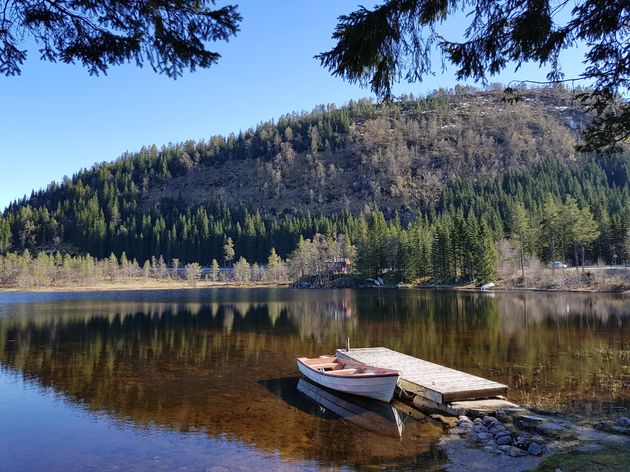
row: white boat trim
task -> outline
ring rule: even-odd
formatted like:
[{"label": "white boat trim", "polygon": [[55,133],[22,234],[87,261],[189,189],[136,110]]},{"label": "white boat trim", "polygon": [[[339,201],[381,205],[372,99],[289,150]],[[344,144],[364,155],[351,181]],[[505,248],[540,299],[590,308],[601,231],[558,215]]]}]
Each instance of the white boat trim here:
[{"label": "white boat trim", "polygon": [[312,381],[325,387],[335,390],[387,402],[392,400],[400,372],[390,369],[384,369],[370,366],[357,362],[349,361],[332,356],[322,356],[318,358],[297,358],[298,368],[302,374]]}]

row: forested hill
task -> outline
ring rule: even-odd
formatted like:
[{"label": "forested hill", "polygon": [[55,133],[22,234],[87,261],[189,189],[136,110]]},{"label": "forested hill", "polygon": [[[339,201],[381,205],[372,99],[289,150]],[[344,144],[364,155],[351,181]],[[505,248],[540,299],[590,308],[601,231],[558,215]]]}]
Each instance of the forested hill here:
[{"label": "forested hill", "polygon": [[195,203],[217,198],[230,206],[241,205],[278,213],[299,209],[329,215],[344,209],[354,212],[377,206],[383,210],[415,212],[418,205],[436,194],[447,182],[463,178],[494,176],[508,169],[521,168],[551,157],[563,160],[573,159],[576,136],[584,124],[584,116],[571,106],[571,94],[548,91],[531,92],[520,104],[502,103],[503,91],[449,94],[438,93],[423,99],[407,99],[388,105],[377,106],[368,101],[352,102],[346,107],[321,107],[310,113],[286,115],[274,123],[267,123],[236,136],[213,138],[207,143],[186,143],[161,153],[154,148],[140,153],[143,158],[164,155],[165,159],[158,171],[161,182],[150,182],[143,202],[148,208],[166,196]]},{"label": "forested hill", "polygon": [[310,237],[316,232],[329,235],[343,233],[355,241],[362,233],[366,214],[378,207],[389,220],[397,215],[403,227],[420,212],[429,223],[443,213],[460,211],[486,221],[497,239],[510,232],[509,208],[521,200],[529,212],[536,212],[548,192],[560,200],[567,194],[575,195],[580,205],[596,206],[595,217],[607,219],[628,210],[627,159],[623,157],[602,159],[576,154],[574,146],[588,120],[572,100],[572,93],[556,88],[526,90],[518,103],[504,103],[502,89],[477,90],[461,88],[451,92],[440,91],[423,98],[405,97],[393,103],[378,105],[364,99],[338,108],[334,106],[319,107],[309,113],[294,113],[230,137],[215,136],[206,141],[146,148],[110,163],[98,164],[6,208],[0,221],[0,251],[15,250],[59,249],[102,257],[114,252],[142,261],[154,256],[207,263],[213,258],[221,260],[226,237],[234,239],[236,252],[251,261],[264,262],[272,246],[284,257],[295,248],[300,236]]}]

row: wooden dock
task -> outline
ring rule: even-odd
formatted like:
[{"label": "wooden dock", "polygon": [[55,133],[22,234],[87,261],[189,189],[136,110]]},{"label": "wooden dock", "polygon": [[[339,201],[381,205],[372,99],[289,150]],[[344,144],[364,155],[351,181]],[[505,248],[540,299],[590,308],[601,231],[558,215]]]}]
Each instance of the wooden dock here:
[{"label": "wooden dock", "polygon": [[399,385],[403,390],[417,395],[440,405],[458,401],[484,399],[507,395],[508,386],[502,384],[423,360],[395,351],[382,347],[372,348],[354,348],[349,351],[342,349],[337,350],[337,356],[345,359],[354,360],[373,366],[392,369],[400,371]]}]

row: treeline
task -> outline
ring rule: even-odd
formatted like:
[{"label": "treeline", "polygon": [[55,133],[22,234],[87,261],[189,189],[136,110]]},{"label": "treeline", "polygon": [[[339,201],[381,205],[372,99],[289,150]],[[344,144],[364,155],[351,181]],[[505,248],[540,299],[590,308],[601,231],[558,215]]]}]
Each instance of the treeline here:
[{"label": "treeline", "polygon": [[[323,280],[335,272],[333,261],[352,261],[347,272],[367,277],[385,277],[391,280],[409,282],[428,281],[447,283],[485,283],[496,279],[498,262],[507,258],[513,266],[519,266],[523,277],[532,259],[551,262],[568,260],[577,268],[595,254],[594,242],[602,237],[603,225],[597,221],[588,204],[581,207],[573,196],[568,195],[562,200],[547,192],[541,205],[527,209],[521,201],[512,200],[508,205],[508,221],[494,228],[487,217],[451,207],[443,212],[419,212],[417,218],[405,226],[398,216],[388,221],[380,210],[373,210],[368,217],[345,215],[346,233],[315,233],[312,238],[299,237],[296,247],[284,261],[272,247],[264,264],[251,263],[242,255],[237,258],[236,248],[230,236],[225,241],[219,261],[230,268],[222,270],[216,257],[204,271],[198,262],[190,262],[184,265],[176,257],[167,264],[162,255],[147,260],[141,265],[134,259],[128,259],[124,250],[119,260],[114,253],[102,260],[86,256],[39,252],[34,258],[27,248],[21,254],[9,253],[0,257],[0,286],[28,288],[59,285],[100,283],[134,278],[187,280],[194,285],[200,280],[236,282],[282,282],[315,276]],[[622,262],[630,252],[630,231],[627,220],[619,213],[612,218],[618,223],[608,227],[608,238],[618,233],[619,240],[609,239],[610,250],[618,251],[613,256],[613,262]],[[511,231],[506,235],[506,225]]]},{"label": "treeline", "polygon": [[360,216],[356,236],[356,245],[350,245],[348,237],[342,234],[333,239],[317,233],[312,239],[301,240],[289,259],[289,272],[294,280],[306,276],[326,277],[331,271],[327,262],[349,257],[353,262],[351,269],[353,273],[367,277],[385,277],[395,281],[415,282],[432,278],[434,282],[452,283],[471,282],[483,283],[495,279],[497,272],[497,252],[493,235],[486,221],[479,222],[473,215],[466,219],[461,211],[452,218],[445,215],[430,222],[422,215],[405,229],[397,217],[388,222],[381,211],[376,210],[371,213],[368,222]]},{"label": "treeline", "polygon": [[[593,242],[600,238],[603,228],[587,205],[580,207],[576,199],[568,194],[562,201],[549,193],[540,207],[527,210],[521,202],[509,203],[508,213],[510,233],[506,235],[503,222],[493,230],[489,221],[484,216],[476,217],[472,211],[467,214],[461,209],[446,211],[431,219],[420,213],[415,221],[404,227],[398,217],[387,222],[381,211],[373,211],[368,221],[359,216],[355,238],[356,246],[350,246],[346,236],[340,234],[336,239],[317,234],[310,240],[301,240],[289,261],[290,273],[294,276],[324,276],[330,272],[324,261],[348,256],[355,260],[353,272],[369,277],[389,277],[399,281],[414,282],[421,280],[448,283],[485,283],[496,279],[499,261],[519,268],[522,277],[533,262],[547,262],[566,261],[577,267],[585,265],[588,255],[595,263]],[[613,255],[613,263],[622,262],[630,250],[630,234],[628,226],[622,226],[618,230],[619,237],[609,250],[617,250],[619,254]]]},{"label": "treeline", "polygon": [[[466,214],[485,215],[498,241],[504,238],[523,239],[528,251],[544,262],[559,260],[577,263],[574,249],[584,247],[587,260],[594,262],[601,261],[607,263],[630,262],[630,248],[628,241],[630,226],[630,154],[615,156],[584,156],[573,162],[564,162],[552,159],[548,159],[524,169],[512,170],[498,178],[475,183],[462,181],[452,184],[439,198],[434,211],[441,213],[450,209],[462,209]],[[591,235],[586,237],[581,233],[582,229]]]},{"label": "treeline", "polygon": [[11,252],[0,256],[0,287],[24,289],[59,287],[83,287],[104,284],[126,283],[132,281],[160,281],[185,282],[194,287],[200,282],[214,282],[231,283],[254,282],[279,283],[288,281],[287,265],[272,251],[265,266],[249,263],[242,257],[237,260],[230,269],[222,269],[215,259],[208,268],[202,268],[199,263],[194,262],[183,265],[176,259],[166,262],[163,257],[149,259],[140,264],[136,259],[128,259],[125,252],[118,258],[113,254],[106,258],[100,260],[89,255],[75,256],[58,252],[51,254],[43,252],[33,254],[27,249],[20,254]]}]

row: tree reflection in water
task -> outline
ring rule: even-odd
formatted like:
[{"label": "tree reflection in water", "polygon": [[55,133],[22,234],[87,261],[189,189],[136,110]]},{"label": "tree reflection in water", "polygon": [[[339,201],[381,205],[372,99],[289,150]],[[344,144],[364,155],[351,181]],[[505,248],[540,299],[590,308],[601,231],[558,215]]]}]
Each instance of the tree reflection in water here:
[{"label": "tree reflection in water", "polygon": [[79,402],[91,411],[103,412],[138,425],[155,425],[181,431],[204,431],[209,435],[233,438],[287,459],[315,460],[322,464],[418,463],[430,456],[442,429],[432,423],[423,424],[401,439],[389,438],[339,418],[321,417],[295,405],[297,392],[295,357],[332,353],[350,337],[353,346],[384,346],[510,385],[510,399],[556,408],[605,413],[608,406],[627,407],[630,402],[630,305],[621,297],[607,295],[510,293],[494,294],[438,292],[409,290],[317,291],[281,290],[202,290],[174,296],[168,292],[111,294],[56,301],[54,295],[41,303],[0,303],[0,365]]}]

